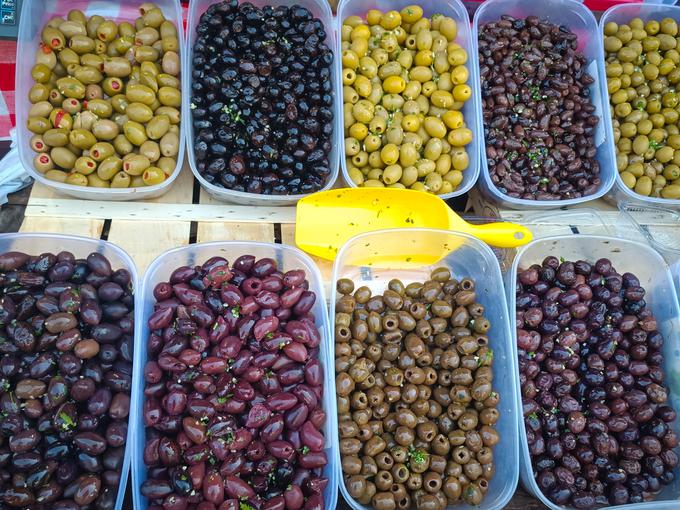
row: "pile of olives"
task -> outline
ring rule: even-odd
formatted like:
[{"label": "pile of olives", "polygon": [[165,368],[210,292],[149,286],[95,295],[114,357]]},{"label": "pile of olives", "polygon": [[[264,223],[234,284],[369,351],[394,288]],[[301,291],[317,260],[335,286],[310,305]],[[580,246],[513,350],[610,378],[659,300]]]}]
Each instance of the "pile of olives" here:
[{"label": "pile of olives", "polygon": [[413,5],[398,11],[381,12],[375,9],[368,11],[365,21],[358,16],[350,16],[343,23],[341,34],[342,40],[343,90],[346,164],[350,178],[356,186],[409,188],[439,194],[451,193],[458,188],[463,179],[463,172],[469,165],[469,157],[464,147],[472,141],[472,132],[466,125],[461,111],[465,102],[471,97],[471,88],[468,84],[469,72],[465,65],[469,55],[456,41],[458,30],[456,21],[440,14],[425,18],[421,6]]},{"label": "pile of olives", "polygon": [[73,185],[103,188],[124,188],[158,185],[175,171],[180,141],[180,118],[181,96],[179,44],[177,29],[155,4],[145,3],[140,6],[140,15],[133,24],[126,22],[118,24],[97,15],[88,18],[80,11],[71,9],[66,19],[55,17],[48,22],[41,34],[42,41],[31,74],[35,82],[29,92],[30,109],[26,128],[34,134],[29,143],[36,154],[33,161],[35,169],[48,179]]},{"label": "pile of olives", "polygon": [[627,24],[619,25],[613,22],[607,23],[604,28],[604,46],[606,54],[606,70],[612,113],[617,156],[617,166],[621,180],[629,188],[641,195],[671,199],[680,199],[680,112],[680,97],[677,92],[680,81],[680,53],[678,49],[678,23],[670,18],[645,21],[637,17]]}]

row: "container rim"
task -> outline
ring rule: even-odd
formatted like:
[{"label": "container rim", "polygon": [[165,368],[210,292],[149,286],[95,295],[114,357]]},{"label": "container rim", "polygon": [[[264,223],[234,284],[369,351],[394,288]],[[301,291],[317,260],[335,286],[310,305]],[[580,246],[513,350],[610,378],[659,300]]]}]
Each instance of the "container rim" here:
[{"label": "container rim", "polygon": [[[497,199],[507,201],[516,206],[521,206],[531,209],[556,209],[561,207],[584,203],[598,199],[609,193],[616,181],[616,169],[607,173],[606,180],[603,180],[598,191],[591,195],[582,197],[563,200],[530,200],[512,197],[500,191],[491,180],[484,142],[480,150],[480,156],[481,177],[490,192]],[[602,108],[600,119],[605,131],[604,150],[608,150],[611,160],[616,162],[616,153],[613,142],[613,132],[608,93],[605,86],[606,82],[606,76],[604,70],[604,51],[602,38],[598,36],[593,38],[593,42],[597,56],[591,61],[596,63],[598,84],[598,91]],[[477,8],[472,21],[472,31],[475,50],[478,54],[479,20],[486,10],[496,5],[503,5],[508,0],[486,0]],[[551,0],[557,3],[564,4],[576,11],[582,18],[591,21],[596,28],[598,23],[592,11],[586,7],[582,0]],[[479,118],[481,132],[485,143],[483,114]],[[479,98],[478,102],[481,109],[481,87],[474,92]],[[608,169],[600,168],[600,178]]]},{"label": "container rim", "polygon": [[[466,67],[469,72],[468,84],[474,89],[479,86],[479,62],[469,14],[461,0],[446,0],[439,3],[434,3],[435,7],[440,8],[448,7],[447,3],[453,4],[465,18],[464,21],[470,36],[468,59]],[[479,145],[477,166],[472,171],[471,176],[466,184],[449,193],[436,195],[444,200],[446,200],[460,196],[468,192],[477,183],[482,166],[481,155],[482,144]],[[342,42],[340,36],[343,20],[343,12],[349,3],[358,0],[340,0],[336,9],[336,53],[341,56],[341,46]],[[473,91],[471,99],[473,115],[472,122],[466,122],[469,128],[474,125],[474,135],[477,140],[483,137],[483,132],[478,131],[481,117],[481,112],[479,98]],[[343,179],[348,187],[355,188],[359,187],[352,180],[349,175],[345,158],[341,154],[340,167]],[[339,88],[342,92],[341,80],[342,63],[339,59],[337,63]],[[343,150],[345,145],[344,130],[344,115],[340,125],[343,135],[341,140]],[[463,173],[469,170],[468,167]]]},{"label": "container rim", "polygon": [[[647,3],[642,2],[640,3],[624,3],[612,6],[603,12],[598,24],[601,37],[604,33],[604,27],[608,20],[609,16],[616,13],[621,10],[625,10],[634,7],[640,9],[641,12],[654,10],[659,12],[663,11],[673,15],[678,20],[680,20],[680,6],[654,2]],[[625,195],[625,199],[641,203],[652,204],[660,206],[680,207],[680,199],[667,199],[660,197],[647,197],[634,192],[624,184],[617,169],[615,173],[615,185],[618,191]],[[607,99],[609,103],[609,95],[607,92]]]},{"label": "container rim", "polygon": [[[176,166],[172,174],[161,183],[151,186],[128,188],[104,188],[85,186],[77,186],[48,179],[31,165],[26,165],[23,160],[30,161],[36,154],[19,142],[17,134],[17,146],[22,165],[27,173],[35,180],[47,187],[56,190],[57,192],[90,200],[130,200],[141,199],[148,195],[158,196],[157,192],[165,193],[178,177],[183,168],[185,146],[183,124],[185,115],[183,104],[180,108],[179,143]],[[17,52],[21,41],[28,41],[33,35],[29,28],[30,6],[33,2],[23,1],[17,38]],[[184,43],[185,37],[181,6],[179,0],[172,0],[174,4],[175,14],[178,20],[175,24],[178,33],[180,65],[186,57]],[[24,113],[18,104],[29,103],[26,95],[17,91],[15,95],[16,129],[25,129],[19,123],[28,119],[28,108],[25,117],[19,113]],[[14,76],[16,84],[21,83],[21,72],[24,66],[16,65]],[[180,84],[180,93],[184,94]],[[67,12],[66,8],[62,8],[63,12]]]}]

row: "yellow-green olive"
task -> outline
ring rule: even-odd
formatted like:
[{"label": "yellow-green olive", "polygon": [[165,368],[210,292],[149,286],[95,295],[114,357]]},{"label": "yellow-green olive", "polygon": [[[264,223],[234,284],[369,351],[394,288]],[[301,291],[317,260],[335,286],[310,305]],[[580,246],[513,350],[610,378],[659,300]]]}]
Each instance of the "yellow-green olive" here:
[{"label": "yellow-green olive", "polygon": [[103,99],[94,99],[87,102],[87,106],[86,107],[88,111],[94,113],[97,117],[102,118],[108,118],[112,116],[113,111],[111,102]]},{"label": "yellow-green olive", "polygon": [[119,132],[119,127],[114,121],[106,119],[101,119],[95,123],[92,127],[92,133],[100,140],[104,140],[109,141],[114,139],[118,136]]},{"label": "yellow-green olive", "polygon": [[145,156],[153,163],[159,160],[161,156],[160,146],[156,141],[148,140],[139,146],[139,153]]},{"label": "yellow-green olive", "polygon": [[109,157],[115,155],[115,149],[111,143],[105,142],[98,142],[92,146],[89,151],[89,154],[91,158],[100,163]]},{"label": "yellow-green olive", "polygon": [[103,63],[103,70],[106,75],[116,77],[122,78],[128,76],[131,72],[132,68],[128,60],[124,58],[120,57],[110,57],[105,59]]},{"label": "yellow-green olive", "polygon": [[33,151],[40,153],[48,152],[49,148],[42,138],[42,135],[36,134],[31,137],[29,143]]},{"label": "yellow-green olive", "polygon": [[97,163],[91,158],[87,156],[82,156],[76,159],[74,166],[74,170],[84,175],[89,175],[96,171],[97,167]]},{"label": "yellow-green olive", "polygon": [[42,117],[29,117],[27,120],[27,129],[33,133],[42,134],[52,128],[52,124],[50,123],[49,119]]},{"label": "yellow-green olive", "polygon": [[66,177],[65,183],[68,184],[78,186],[88,186],[88,180],[86,176],[77,172],[70,172]]},{"label": "yellow-green olive", "polygon": [[121,171],[123,163],[121,159],[116,156],[109,156],[100,162],[97,168],[97,174],[101,179],[106,180],[110,180],[116,173]]},{"label": "yellow-green olive", "polygon": [[126,173],[121,171],[116,173],[112,178],[110,184],[111,188],[126,188],[130,187],[131,181],[131,177]]},{"label": "yellow-green olive", "polygon": [[50,155],[54,163],[58,166],[64,169],[69,170],[74,167],[77,156],[72,152],[65,147],[56,147],[51,150]]},{"label": "yellow-green olive", "polygon": [[71,98],[79,99],[83,99],[85,96],[85,85],[76,79],[72,77],[65,77],[57,80],[56,84],[58,90],[63,96]]},{"label": "yellow-green olive", "polygon": [[41,173],[44,173],[54,168],[54,164],[50,155],[45,153],[38,153],[33,159],[33,164],[35,169]]},{"label": "yellow-green olive", "polygon": [[104,91],[107,95],[112,97],[122,93],[124,88],[124,85],[122,81],[119,77],[109,76],[103,80],[101,84]]},{"label": "yellow-green olive", "polygon": [[63,147],[69,144],[69,130],[65,128],[55,128],[47,131],[43,134],[43,139],[46,144],[52,147]]},{"label": "yellow-green olive", "polygon": [[134,146],[124,135],[120,134],[115,137],[112,143],[116,152],[120,155],[124,156],[133,152],[134,150]]},{"label": "yellow-green olive", "polygon": [[145,142],[148,138],[145,129],[143,125],[137,122],[131,121],[126,121],[123,127],[123,133],[130,142],[137,146],[139,146]]},{"label": "yellow-green olive", "polygon": [[150,167],[146,169],[142,175],[143,181],[145,185],[150,186],[156,185],[162,183],[167,177],[165,173],[161,169],[157,167]]},{"label": "yellow-green olive", "polygon": [[150,160],[145,156],[141,154],[134,154],[136,155],[131,155],[124,160],[122,168],[124,172],[130,175],[134,176],[141,175],[151,164]]},{"label": "yellow-green olive", "polygon": [[164,173],[168,176],[172,175],[174,173],[177,163],[177,162],[174,158],[162,156],[156,163],[156,166],[162,169]]},{"label": "yellow-green olive", "polygon": [[159,115],[154,117],[150,120],[146,126],[146,133],[149,139],[155,140],[159,140],[168,132],[170,125],[170,121],[168,117],[164,115]]},{"label": "yellow-green olive", "polygon": [[168,87],[161,87],[158,92],[158,100],[162,105],[167,106],[178,108],[181,106],[181,96],[180,91],[174,88]]},{"label": "yellow-green olive", "polygon": [[179,149],[179,136],[175,133],[168,132],[161,138],[160,143],[159,142],[161,154],[166,157],[172,157],[177,156]]},{"label": "yellow-green olive", "polygon": [[88,186],[93,187],[103,188],[107,188],[111,187],[110,182],[102,179],[95,173],[91,173],[86,176],[87,178]]}]

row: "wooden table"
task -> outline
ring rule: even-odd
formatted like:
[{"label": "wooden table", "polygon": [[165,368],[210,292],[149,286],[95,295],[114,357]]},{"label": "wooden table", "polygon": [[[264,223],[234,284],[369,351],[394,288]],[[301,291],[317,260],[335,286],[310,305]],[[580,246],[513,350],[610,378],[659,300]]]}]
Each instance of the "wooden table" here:
[{"label": "wooden table", "polygon": [[[141,275],[152,260],[166,250],[191,243],[222,240],[244,240],[294,244],[294,229],[295,211],[293,207],[259,207],[230,205],[216,201],[203,191],[186,165],[168,193],[159,198],[143,202],[99,202],[79,200],[57,194],[39,183],[35,183],[26,202],[26,193],[15,195],[1,213],[0,231],[18,224],[22,211],[24,216],[19,229],[22,232],[47,232],[79,235],[108,240],[125,249],[135,261]],[[534,213],[523,211],[500,211],[473,192],[467,207],[474,214],[486,217],[499,217],[505,220],[525,223],[538,235],[559,235],[583,232],[602,234],[603,227],[612,230],[620,215],[615,208],[601,200],[570,212],[566,224],[563,210]],[[533,510],[545,507],[520,487],[506,508],[513,510]],[[327,261],[316,259],[327,285],[331,276],[332,265]],[[513,254],[499,253],[500,264],[507,268]],[[130,480],[124,510],[132,509]],[[338,507],[344,509],[349,508],[340,496]],[[593,210],[600,222],[593,222]],[[647,218],[644,220],[654,222],[659,218]]]}]

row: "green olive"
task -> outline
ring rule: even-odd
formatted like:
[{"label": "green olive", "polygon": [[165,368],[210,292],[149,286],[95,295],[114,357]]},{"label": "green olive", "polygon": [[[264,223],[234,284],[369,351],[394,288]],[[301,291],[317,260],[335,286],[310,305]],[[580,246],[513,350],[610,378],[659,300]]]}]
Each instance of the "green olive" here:
[{"label": "green olive", "polygon": [[41,33],[41,37],[44,44],[53,50],[58,51],[64,48],[66,39],[63,33],[59,30],[50,26],[46,26]]},{"label": "green olive", "polygon": [[69,170],[73,168],[76,162],[77,156],[66,147],[56,147],[51,150],[50,155],[55,164],[63,169]]},{"label": "green olive", "polygon": [[106,75],[109,76],[121,78],[128,76],[131,72],[132,68],[128,60],[124,58],[120,57],[111,57],[104,60],[103,65],[103,70]]},{"label": "green olive", "polygon": [[181,115],[179,110],[175,108],[167,106],[159,106],[155,111],[155,115],[164,115],[168,117],[172,125],[179,125],[181,119]]},{"label": "green olive", "polygon": [[135,59],[138,63],[145,62],[154,62],[158,60],[160,56],[158,50],[151,46],[133,46],[133,54]]},{"label": "green olive", "polygon": [[145,156],[141,154],[134,154],[136,155],[131,155],[125,158],[122,167],[123,171],[130,175],[134,176],[141,175],[145,170],[151,166],[151,161]]},{"label": "green olive", "polygon": [[116,173],[122,171],[123,161],[116,156],[109,156],[100,162],[97,169],[97,174],[99,178],[107,181],[111,179]]},{"label": "green olive", "polygon": [[124,156],[133,152],[134,150],[134,145],[129,142],[125,136],[121,134],[118,134],[113,141],[113,145],[116,152],[120,155]]},{"label": "green olive", "polygon": [[165,173],[160,168],[152,166],[145,170],[142,175],[143,181],[145,185],[150,186],[156,185],[162,183],[167,177]]},{"label": "green olive", "polygon": [[50,96],[50,89],[47,85],[43,84],[35,83],[32,87],[29,92],[29,99],[31,103],[37,103],[43,101],[47,101]]},{"label": "green olive", "polygon": [[52,126],[48,118],[41,117],[29,117],[27,120],[27,129],[33,133],[42,134],[48,131]]},{"label": "green olive", "polygon": [[163,105],[177,108],[181,107],[181,95],[179,90],[174,88],[168,87],[161,87],[158,92],[158,98],[159,102]]},{"label": "green olive", "polygon": [[[165,115],[159,115],[151,119],[146,126],[146,133],[148,137],[153,140],[158,140],[162,138],[168,131],[170,126],[170,122],[169,118]],[[161,148],[162,151],[162,145]]]},{"label": "green olive", "polygon": [[176,157],[178,153],[179,149],[179,137],[176,133],[168,132],[161,139],[159,145],[162,156],[167,157]]},{"label": "green olive", "polygon": [[84,175],[89,175],[96,171],[97,167],[97,162],[91,158],[86,156],[80,156],[76,161],[74,167],[75,171]]},{"label": "green olive", "polygon": [[124,123],[123,129],[123,133],[128,140],[134,145],[139,146],[143,144],[148,138],[144,126],[139,123],[130,120]]},{"label": "green olive", "polygon": [[129,175],[122,171],[116,173],[112,178],[110,184],[111,188],[126,188],[130,187],[131,183],[131,179]]},{"label": "green olive", "polygon": [[81,55],[80,60],[80,64],[84,66],[88,66],[93,67],[99,70],[103,67],[104,60],[101,56],[91,53]]},{"label": "green olive", "polygon": [[43,134],[43,139],[46,144],[52,147],[65,147],[69,142],[69,130],[65,128],[55,128],[47,131]]},{"label": "green olive", "polygon": [[121,79],[117,77],[110,76],[105,78],[101,84],[104,91],[107,95],[112,97],[122,93],[124,89],[124,85]]},{"label": "green olive", "polygon": [[119,127],[114,121],[106,119],[101,119],[95,123],[92,127],[92,133],[100,140],[104,140],[109,141],[114,139],[118,136],[119,132]]},{"label": "green olive", "polygon": [[45,172],[45,177],[50,180],[63,183],[65,182],[68,175],[67,173],[61,170],[54,169],[49,171]]},{"label": "green olive", "polygon": [[69,39],[76,35],[87,35],[87,30],[85,25],[83,22],[72,20],[67,20],[60,24],[59,29],[65,36]]},{"label": "green olive", "polygon": [[88,186],[88,180],[86,176],[77,172],[70,172],[66,177],[65,183],[68,184],[78,186]]},{"label": "green olive", "polygon": [[156,97],[154,91],[148,87],[144,85],[140,84],[129,84],[125,90],[125,94],[128,101],[132,103],[135,102],[139,102],[149,106],[153,104]]},{"label": "green olive", "polygon": [[130,120],[144,124],[150,121],[154,117],[154,113],[152,109],[144,103],[134,102],[129,104],[125,110],[125,114],[127,115]]},{"label": "green olive", "polygon": [[87,102],[87,111],[94,113],[97,117],[102,118],[108,118],[112,116],[113,111],[111,102],[103,99],[94,99]]},{"label": "green olive", "polygon": [[111,97],[110,102],[113,109],[118,113],[125,114],[129,103],[127,97],[122,94],[118,94]]},{"label": "green olive", "polygon": [[34,157],[33,162],[34,167],[39,173],[44,173],[54,168],[54,163],[50,155],[45,153],[39,153]]},{"label": "green olive", "polygon": [[54,107],[47,101],[41,101],[31,106],[29,113],[29,117],[48,117],[52,111]]},{"label": "green olive", "polygon": [[111,143],[105,142],[97,142],[90,148],[89,153],[91,158],[100,163],[109,157],[113,156],[115,153],[115,149]]},{"label": "green olive", "polygon": [[156,162],[156,166],[162,169],[165,174],[169,176],[173,174],[177,165],[177,161],[171,157],[167,157],[163,156]]},{"label": "green olive", "polygon": [[96,47],[95,42],[93,39],[85,35],[76,35],[69,40],[69,48],[77,54],[82,55],[94,52]]},{"label": "green olive", "polygon": [[95,84],[100,82],[103,78],[101,72],[96,68],[88,66],[80,66],[73,75],[78,81],[84,84]]}]

